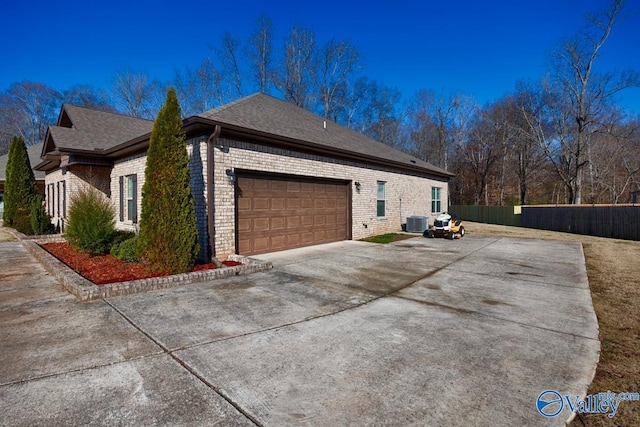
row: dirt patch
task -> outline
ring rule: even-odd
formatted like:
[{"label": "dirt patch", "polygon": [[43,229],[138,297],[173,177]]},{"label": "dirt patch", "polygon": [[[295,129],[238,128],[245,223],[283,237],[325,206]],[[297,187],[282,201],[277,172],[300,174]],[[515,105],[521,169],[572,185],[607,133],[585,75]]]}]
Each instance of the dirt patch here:
[{"label": "dirt patch", "polygon": [[[40,245],[46,250],[75,271],[87,279],[98,285],[157,277],[161,277],[171,275],[167,272],[150,272],[144,265],[137,263],[126,263],[113,256],[109,255],[98,256],[92,257],[85,253],[76,250],[66,242],[61,242],[57,243],[45,243]],[[211,270],[216,268],[215,264],[199,264],[194,267],[193,271]],[[234,266],[241,265],[241,263],[233,261],[224,261],[225,266]]]},{"label": "dirt patch", "polygon": [[[640,315],[640,276],[638,272],[638,260],[640,260],[640,242],[579,235],[567,233],[477,223],[465,222],[465,228],[468,233],[482,235],[580,242],[583,246],[591,294],[600,329],[601,353],[595,377],[587,392],[589,394],[611,391],[616,393],[625,392],[638,392],[640,385],[640,371],[637,364],[640,359]],[[605,415],[580,415],[569,425],[573,427],[581,426],[630,425],[640,425],[640,402],[622,402],[613,421]]]},{"label": "dirt patch", "polygon": [[17,242],[18,240],[11,234],[1,229],[0,230],[0,242]]}]

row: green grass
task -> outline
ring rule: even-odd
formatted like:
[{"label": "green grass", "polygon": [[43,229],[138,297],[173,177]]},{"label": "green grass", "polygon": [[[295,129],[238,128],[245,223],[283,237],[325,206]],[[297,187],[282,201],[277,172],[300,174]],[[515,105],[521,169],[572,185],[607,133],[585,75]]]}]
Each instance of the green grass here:
[{"label": "green grass", "polygon": [[414,235],[405,234],[397,233],[389,233],[380,235],[373,236],[359,240],[368,242],[375,243],[387,244],[393,242],[407,239],[417,237]]}]

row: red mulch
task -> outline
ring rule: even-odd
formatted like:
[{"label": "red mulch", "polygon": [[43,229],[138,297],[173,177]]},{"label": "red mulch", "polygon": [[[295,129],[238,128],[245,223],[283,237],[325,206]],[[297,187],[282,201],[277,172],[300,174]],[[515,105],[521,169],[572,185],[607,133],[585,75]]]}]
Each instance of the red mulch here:
[{"label": "red mulch", "polygon": [[[155,273],[148,271],[144,265],[137,263],[126,263],[111,255],[105,255],[92,257],[85,253],[78,251],[65,241],[60,243],[45,243],[40,245],[45,249],[85,278],[98,285],[156,277],[167,276],[169,272],[157,272]],[[214,263],[196,265],[192,271],[200,271],[213,269],[217,268]],[[241,265],[241,262],[231,261],[222,261],[227,266],[234,266]]]}]

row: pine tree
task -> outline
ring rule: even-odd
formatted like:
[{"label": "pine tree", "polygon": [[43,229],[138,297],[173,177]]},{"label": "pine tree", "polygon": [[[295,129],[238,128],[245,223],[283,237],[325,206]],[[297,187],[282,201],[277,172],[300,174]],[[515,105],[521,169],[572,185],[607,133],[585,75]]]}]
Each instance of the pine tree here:
[{"label": "pine tree", "polygon": [[168,91],[164,105],[156,118],[150,138],[145,171],[145,181],[142,191],[142,204],[139,240],[139,257],[151,270],[178,273],[188,272],[192,269],[199,251],[198,234],[193,197],[191,192],[186,139],[182,124],[180,107],[174,89]]},{"label": "pine tree", "polygon": [[5,184],[5,193],[4,197],[5,203],[3,218],[5,226],[12,227],[21,232],[27,234],[32,234],[30,219],[31,201],[37,194],[37,186],[24,141],[21,137],[15,137],[11,140],[6,169]]}]

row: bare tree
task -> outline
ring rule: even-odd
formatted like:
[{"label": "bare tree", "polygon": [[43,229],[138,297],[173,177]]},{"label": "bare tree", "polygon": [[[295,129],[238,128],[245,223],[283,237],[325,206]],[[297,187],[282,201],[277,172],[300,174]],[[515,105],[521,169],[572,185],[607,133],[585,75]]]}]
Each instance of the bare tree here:
[{"label": "bare tree", "polygon": [[50,87],[40,83],[25,81],[18,83],[13,83],[0,97],[0,111],[2,127],[0,136],[6,143],[12,136],[21,136],[27,146],[39,143],[43,140],[48,126],[54,123],[57,117],[61,96],[57,91]]},{"label": "bare tree", "polygon": [[229,86],[228,94],[229,100],[238,99],[244,95],[243,88],[243,73],[240,66],[239,49],[240,45],[240,41],[229,32],[225,32],[222,37],[220,47],[214,48],[214,53],[222,65],[222,73]]},{"label": "bare tree", "polygon": [[110,103],[109,96],[106,92],[89,85],[76,85],[62,92],[62,98],[63,102],[79,106],[103,111],[112,112],[116,111],[115,107]]},{"label": "bare tree", "polygon": [[516,173],[518,178],[519,196],[519,203],[523,205],[528,203],[529,189],[532,182],[541,175],[546,157],[538,142],[538,138],[544,139],[551,132],[545,132],[545,128],[550,128],[550,123],[544,121],[544,111],[546,107],[542,91],[537,91],[527,86],[523,83],[519,83],[517,91],[513,101],[514,107],[517,111],[512,120],[512,125],[514,129],[514,152],[517,162]]},{"label": "bare tree", "polygon": [[454,152],[448,163],[448,169],[454,172],[457,175],[450,181],[449,188],[450,203],[459,204],[472,203],[476,196],[468,197],[466,195],[471,192],[473,187],[470,183],[473,179],[474,175],[468,166],[463,149],[470,141],[474,121],[479,109],[476,101],[472,96],[456,95],[454,99],[454,103],[455,107],[452,111],[451,131],[452,143],[455,148]]},{"label": "bare tree", "polygon": [[272,77],[273,37],[273,22],[268,16],[263,14],[256,19],[255,29],[248,41],[245,51],[247,57],[252,68],[253,77],[261,93],[267,93],[269,90],[270,82]]},{"label": "bare tree", "polygon": [[[601,115],[617,93],[627,88],[640,85],[640,75],[634,71],[596,73],[594,69],[601,52],[621,14],[625,0],[613,0],[604,11],[587,16],[588,24],[587,28],[562,44],[555,56],[556,68],[551,84],[547,86],[554,117],[556,138],[543,140],[545,152],[550,157],[559,152],[562,157],[553,159],[556,170],[567,187],[570,203],[578,204],[582,203],[582,194],[584,174],[589,162],[590,137],[601,125]],[[560,144],[559,150],[554,150],[553,144]]]},{"label": "bare tree", "polygon": [[160,108],[158,106],[158,93],[163,93],[157,82],[151,81],[147,74],[135,72],[129,69],[117,72],[112,84],[112,97],[119,110],[126,114],[136,117],[151,119],[155,118]]},{"label": "bare tree", "polygon": [[173,84],[176,90],[178,97],[181,101],[181,110],[184,117],[199,114],[205,111],[225,103],[225,96],[222,87],[222,80],[221,73],[214,66],[210,58],[205,58],[198,68],[192,70],[188,68],[183,72],[177,72],[173,80]]},{"label": "bare tree", "polygon": [[401,149],[406,148],[402,146],[404,141],[401,137],[402,131],[402,119],[398,110],[398,104],[400,100],[401,94],[396,88],[392,88],[372,82],[370,87],[366,104],[362,116],[363,121],[361,131],[371,138],[389,145],[395,148]]},{"label": "bare tree", "polygon": [[501,104],[497,103],[488,106],[483,109],[475,120],[469,139],[461,148],[466,162],[471,168],[473,172],[474,192],[474,204],[479,205],[482,201],[486,206],[490,203],[487,189],[488,179],[495,165],[504,153],[504,145],[510,140],[511,134],[504,116],[504,111]]},{"label": "bare tree", "polygon": [[362,131],[364,120],[361,119],[366,108],[367,103],[370,98],[375,86],[373,82],[369,81],[366,77],[361,77],[354,81],[349,81],[345,86],[344,90],[340,91],[341,100],[338,102],[339,106],[336,110],[337,119],[335,121],[347,127]]},{"label": "bare tree", "polygon": [[320,98],[325,119],[332,119],[337,122],[338,111],[341,106],[338,104],[339,94],[345,92],[346,86],[352,74],[356,71],[360,58],[358,50],[350,41],[331,39],[325,44],[320,53],[318,62],[319,70],[319,82]]},{"label": "bare tree", "polygon": [[315,34],[312,30],[301,27],[293,27],[285,43],[285,49],[283,62],[279,70],[275,75],[274,81],[275,85],[287,101],[306,109],[312,108],[314,95],[314,87],[316,83],[316,71]]},{"label": "bare tree", "polygon": [[433,135],[436,131],[436,124],[433,117],[433,107],[436,101],[434,92],[422,88],[411,99],[407,108],[407,112],[408,128],[407,133],[411,146],[411,150],[415,156],[425,161],[433,162],[435,147],[431,144]]},{"label": "bare tree", "polygon": [[626,201],[624,196],[629,197],[632,188],[638,188],[637,184],[640,180],[640,123],[632,121],[624,123],[620,120],[614,120],[617,124],[607,128],[605,132],[600,132],[593,135],[592,148],[591,152],[593,156],[590,166],[590,195],[592,203],[611,203],[615,204]]},{"label": "bare tree", "polygon": [[412,150],[416,156],[437,166],[447,169],[449,165],[449,161],[456,148],[454,131],[456,126],[455,122],[456,112],[463,97],[457,95],[436,97],[433,91],[423,89],[418,91],[410,101],[408,108],[407,116],[409,129],[407,134],[413,147]]}]

